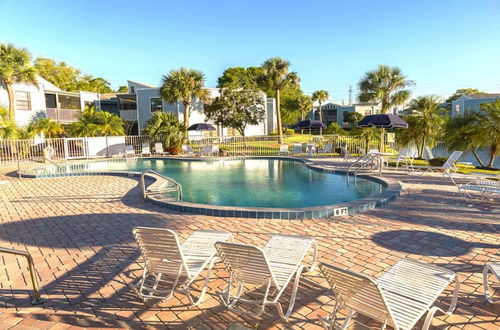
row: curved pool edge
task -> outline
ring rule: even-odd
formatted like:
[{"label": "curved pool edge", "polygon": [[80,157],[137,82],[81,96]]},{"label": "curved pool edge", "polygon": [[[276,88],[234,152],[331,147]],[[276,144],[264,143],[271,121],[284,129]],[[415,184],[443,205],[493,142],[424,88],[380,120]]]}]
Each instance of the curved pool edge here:
[{"label": "curved pool edge", "polygon": [[[149,193],[146,197],[147,203],[178,212],[211,216],[242,218],[258,218],[288,220],[314,219],[353,214],[368,211],[389,204],[400,196],[402,187],[398,182],[389,178],[378,177],[365,174],[356,176],[358,177],[377,182],[384,186],[384,190],[380,194],[343,203],[311,207],[297,208],[270,208],[248,207],[214,205],[180,201],[165,200],[160,193]],[[327,168],[316,164],[308,159],[283,156],[238,156],[236,157],[216,157],[196,158],[174,157],[147,157],[147,159],[168,159],[188,161],[203,161],[245,159],[276,159],[296,161],[302,162],[307,167],[317,171],[329,173],[336,173],[348,175],[346,170]],[[97,175],[106,175],[128,177],[140,177],[141,172],[125,171],[102,171],[100,172],[85,172],[46,174],[38,176],[34,174],[23,174],[23,177],[33,177],[38,178]]]}]

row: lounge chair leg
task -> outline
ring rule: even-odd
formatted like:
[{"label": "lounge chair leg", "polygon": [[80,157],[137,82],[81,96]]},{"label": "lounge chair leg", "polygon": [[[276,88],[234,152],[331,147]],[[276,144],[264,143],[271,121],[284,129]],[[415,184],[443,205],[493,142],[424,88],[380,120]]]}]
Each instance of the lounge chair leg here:
[{"label": "lounge chair leg", "polygon": [[448,315],[452,314],[454,311],[457,305],[459,292],[460,286],[460,282],[457,275],[455,275],[455,287],[453,296],[452,301],[448,310],[446,313]]},{"label": "lounge chair leg", "polygon": [[487,300],[490,304],[494,304],[496,302],[494,302],[492,294],[490,293],[489,286],[488,278],[489,272],[491,269],[492,268],[488,265],[486,265],[483,270],[483,277],[484,293]]},{"label": "lounge chair leg", "polygon": [[216,260],[215,256],[211,261],[208,267],[206,276],[205,277],[204,285],[201,291],[200,295],[197,299],[190,293],[189,288],[195,279],[195,278],[191,279],[185,286],[185,292],[193,306],[197,306],[202,300],[207,290],[210,279],[212,269],[216,261]]},{"label": "lounge chair leg", "polygon": [[[304,266],[300,266],[297,271],[295,277],[295,279],[293,289],[288,308],[286,314],[283,314],[283,310],[281,304],[278,302],[276,302],[277,309],[280,316],[283,321],[287,321],[291,314],[292,313],[295,302],[301,275],[302,272],[304,268]],[[276,301],[281,295],[282,294],[278,294]],[[284,287],[283,290],[285,289]]]}]

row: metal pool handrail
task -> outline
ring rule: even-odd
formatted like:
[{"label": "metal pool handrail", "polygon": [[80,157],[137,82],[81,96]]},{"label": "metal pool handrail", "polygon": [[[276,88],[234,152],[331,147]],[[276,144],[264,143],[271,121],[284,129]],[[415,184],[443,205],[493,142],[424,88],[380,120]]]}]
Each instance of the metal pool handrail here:
[{"label": "metal pool handrail", "polygon": [[358,168],[354,170],[354,175],[357,175],[357,172],[361,169],[367,165],[371,164],[371,163],[373,160],[374,156],[370,154],[366,154],[364,155],[356,160],[356,161],[349,165],[347,172],[349,174],[351,170],[351,166],[352,167],[358,164],[359,166]]},{"label": "metal pool handrail", "polygon": [[0,247],[0,253],[6,253],[8,254],[24,256],[27,260],[29,268],[32,283],[34,294],[34,298],[32,301],[32,305],[42,304],[46,300],[40,296],[40,291],[38,281],[36,275],[35,276],[36,271],[33,260],[32,256],[28,252],[24,251],[7,248]]},{"label": "metal pool handrail", "polygon": [[177,197],[178,201],[182,201],[183,197],[182,192],[182,185],[172,178],[162,175],[157,172],[150,169],[147,170],[143,171],[141,174],[140,181],[143,198],[144,199],[146,199],[148,192],[145,185],[145,176],[148,174],[152,174],[161,178],[173,184],[174,186],[175,187],[161,188],[161,184],[159,188],[159,189],[152,191],[148,191],[151,192],[157,193],[175,191],[177,192]]}]

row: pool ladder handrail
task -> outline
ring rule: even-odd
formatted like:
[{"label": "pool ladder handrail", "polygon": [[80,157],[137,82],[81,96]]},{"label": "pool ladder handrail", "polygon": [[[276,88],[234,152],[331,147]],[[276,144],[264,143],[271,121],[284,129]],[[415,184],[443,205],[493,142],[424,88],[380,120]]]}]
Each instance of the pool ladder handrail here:
[{"label": "pool ladder handrail", "polygon": [[41,297],[40,290],[37,277],[36,276],[36,271],[34,263],[31,254],[25,251],[17,250],[8,248],[0,247],[0,253],[4,253],[21,256],[25,257],[28,263],[29,270],[33,288],[34,295],[34,299],[32,299],[32,304],[35,305],[41,304],[45,302],[45,299]]},{"label": "pool ladder handrail", "polygon": [[[158,193],[176,191],[177,193],[177,198],[179,202],[183,200],[182,188],[181,184],[174,179],[163,175],[155,171],[149,169],[142,172],[140,177],[140,181],[143,199],[147,198],[148,193]],[[145,176],[148,174],[152,174],[163,179],[164,180],[173,184],[175,187],[161,188],[161,184],[159,189],[155,190],[147,191],[145,183]]]},{"label": "pool ladder handrail", "polygon": [[359,164],[359,166],[357,169],[353,170],[353,175],[356,176],[359,170],[360,170],[368,165],[371,165],[371,171],[373,171],[373,161],[375,157],[373,154],[368,153],[360,157],[354,162],[350,164],[347,170],[347,174],[349,175],[351,171],[351,168],[357,164]]}]

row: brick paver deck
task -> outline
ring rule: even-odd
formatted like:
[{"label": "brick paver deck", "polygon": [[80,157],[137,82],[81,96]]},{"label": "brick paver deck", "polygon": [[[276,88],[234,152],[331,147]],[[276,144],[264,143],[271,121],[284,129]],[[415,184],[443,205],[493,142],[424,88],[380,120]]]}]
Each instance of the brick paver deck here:
[{"label": "brick paver deck", "polygon": [[[72,327],[124,328],[157,327],[163,328],[224,329],[236,323],[255,328],[319,329],[317,317],[329,313],[334,302],[325,282],[317,272],[303,274],[295,311],[286,325],[280,322],[274,309],[270,308],[262,318],[225,311],[215,294],[224,287],[226,273],[218,266],[210,286],[209,297],[198,307],[189,307],[187,298],[178,293],[170,301],[142,303],[131,287],[141,273],[142,262],[131,233],[133,226],[165,227],[175,229],[184,237],[197,229],[231,230],[238,242],[262,245],[275,233],[311,235],[319,242],[319,260],[376,277],[402,257],[411,257],[448,268],[457,272],[462,283],[458,307],[453,315],[434,318],[433,326],[441,328],[500,329],[500,306],[489,305],[482,294],[481,269],[486,262],[500,261],[500,207],[498,202],[477,200],[466,202],[443,177],[411,176],[400,174],[386,174],[402,182],[404,189],[402,196],[390,205],[360,214],[333,218],[301,221],[238,219],[179,214],[142,203],[136,179],[122,177],[94,176],[45,179],[17,179],[8,173],[15,169],[3,167],[0,171],[0,180],[8,180],[10,185],[0,185],[0,246],[29,251],[33,256],[47,302],[40,306],[31,306],[29,296],[30,282],[25,260],[8,255],[0,255],[0,328],[37,329],[64,329]],[[452,286],[438,300],[444,306],[451,301]]]}]

